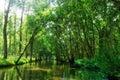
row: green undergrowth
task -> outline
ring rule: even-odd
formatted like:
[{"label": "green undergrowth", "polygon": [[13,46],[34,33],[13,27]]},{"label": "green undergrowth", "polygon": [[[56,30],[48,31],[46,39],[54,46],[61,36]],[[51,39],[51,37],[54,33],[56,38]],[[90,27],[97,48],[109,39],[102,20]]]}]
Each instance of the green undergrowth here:
[{"label": "green undergrowth", "polygon": [[[6,59],[2,58],[0,58],[0,67],[8,67],[16,65],[16,60],[17,62],[18,57],[10,57]],[[21,58],[17,65],[25,64],[26,63],[31,62],[30,58],[26,58],[25,57]],[[33,61],[35,61],[34,57],[32,60]]]},{"label": "green undergrowth", "polygon": [[0,59],[0,67],[5,67],[14,65],[14,60],[8,59]]},{"label": "green undergrowth", "polygon": [[110,61],[110,60],[109,60],[105,58],[101,58],[100,60],[96,59],[90,59],[84,58],[82,59],[76,59],[75,62],[74,67],[83,68],[90,70],[95,71],[101,72],[107,75],[119,77],[120,79],[120,68],[119,70],[120,67],[118,63],[120,63],[118,61],[120,60],[111,59],[112,62],[113,61],[112,65]]},{"label": "green undergrowth", "polygon": [[85,58],[83,59],[76,59],[75,62],[74,66],[76,67],[80,67],[85,68],[92,70],[98,70],[97,64],[96,63],[94,59],[89,59]]}]

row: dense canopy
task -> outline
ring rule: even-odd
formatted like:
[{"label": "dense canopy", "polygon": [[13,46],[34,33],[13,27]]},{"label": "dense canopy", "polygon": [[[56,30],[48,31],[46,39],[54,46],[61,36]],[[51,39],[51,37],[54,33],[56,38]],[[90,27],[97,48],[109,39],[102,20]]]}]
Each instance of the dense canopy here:
[{"label": "dense canopy", "polygon": [[[8,58],[12,56],[16,56],[19,58],[18,61],[23,57],[30,58],[30,59],[34,58],[37,60],[43,60],[47,59],[49,60],[53,59],[57,61],[62,63],[66,62],[71,64],[72,65],[79,63],[79,60],[83,59],[88,60],[91,64],[96,66],[99,67],[102,72],[106,74],[112,75],[116,75],[120,74],[120,19],[120,0],[6,0],[5,11],[6,12],[0,12],[0,28],[1,26],[0,33],[0,52],[1,58]],[[20,14],[16,13],[16,10],[19,10]]]}]

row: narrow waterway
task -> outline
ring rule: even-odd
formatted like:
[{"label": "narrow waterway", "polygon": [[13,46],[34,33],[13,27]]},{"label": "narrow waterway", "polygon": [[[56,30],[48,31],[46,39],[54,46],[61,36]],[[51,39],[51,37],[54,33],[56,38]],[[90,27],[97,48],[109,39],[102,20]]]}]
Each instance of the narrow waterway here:
[{"label": "narrow waterway", "polygon": [[99,72],[96,72],[83,69],[73,69],[72,67],[72,69],[68,66],[70,65],[56,65],[52,63],[44,62],[39,62],[35,63],[31,63],[22,65],[9,68],[4,68],[0,69],[0,80],[107,80],[103,74]]}]

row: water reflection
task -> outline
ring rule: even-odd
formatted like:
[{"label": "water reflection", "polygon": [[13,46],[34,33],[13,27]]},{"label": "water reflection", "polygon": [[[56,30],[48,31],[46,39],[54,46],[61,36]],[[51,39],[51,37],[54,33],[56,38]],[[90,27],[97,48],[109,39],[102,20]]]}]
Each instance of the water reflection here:
[{"label": "water reflection", "polygon": [[81,69],[83,70],[77,69],[72,69],[68,66],[70,65],[54,65],[50,63],[46,63],[45,62],[41,63],[35,63],[27,64],[20,66],[18,66],[10,68],[4,69],[0,69],[0,80],[105,80],[105,78],[103,74],[98,72],[91,71],[85,70]]}]

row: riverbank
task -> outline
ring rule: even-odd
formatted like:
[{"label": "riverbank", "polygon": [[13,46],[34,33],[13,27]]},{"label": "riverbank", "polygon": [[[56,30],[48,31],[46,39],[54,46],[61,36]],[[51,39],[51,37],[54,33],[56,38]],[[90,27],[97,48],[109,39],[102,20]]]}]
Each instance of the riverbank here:
[{"label": "riverbank", "polygon": [[[109,65],[101,65],[97,63],[98,62],[94,60],[96,59],[88,59],[84,58],[86,59],[76,59],[74,65],[71,67],[77,68],[86,69],[92,71],[104,73],[108,78],[110,80],[120,80],[120,74],[119,67],[118,70],[116,66],[116,69],[111,69],[115,66],[111,67],[108,67],[111,65],[107,64]],[[107,67],[107,69],[106,70],[101,67]],[[112,71],[115,70],[117,71]],[[104,63],[103,62],[103,64],[104,64]]]},{"label": "riverbank", "polygon": [[[2,58],[0,58],[0,67],[6,67],[15,66],[16,64],[16,60],[17,62],[18,57],[10,57],[6,59]],[[32,61],[29,59],[31,58],[27,58],[23,57],[24,58],[21,58],[17,65],[25,64],[26,63],[34,61],[35,61],[35,58],[32,58]]]}]

